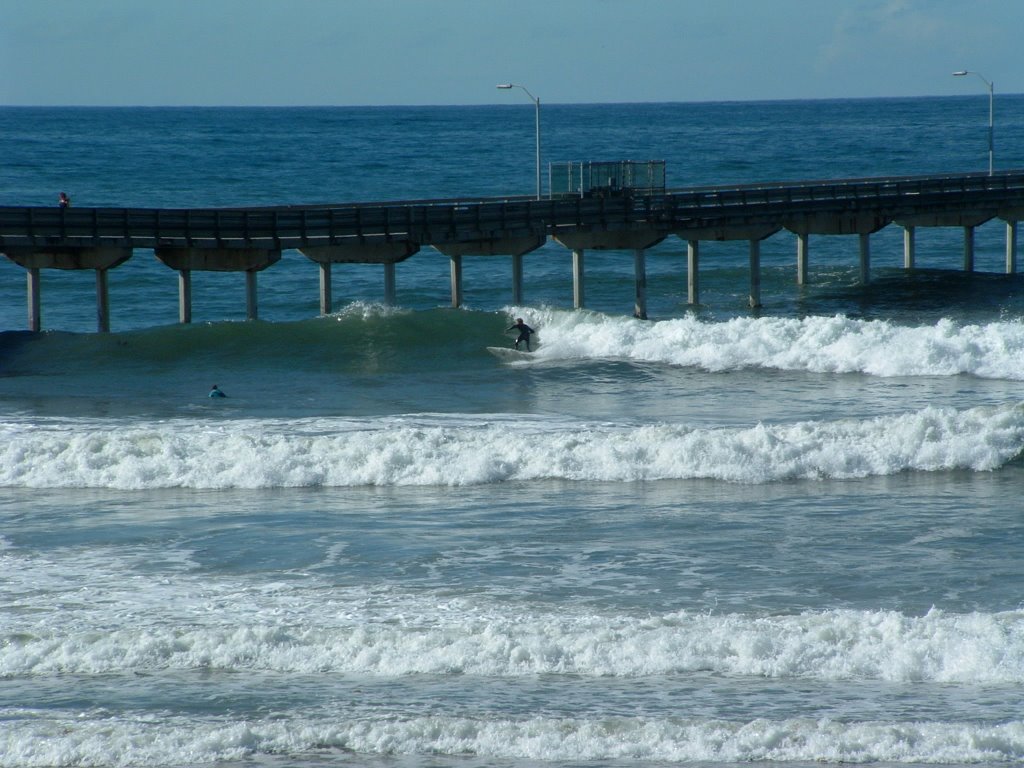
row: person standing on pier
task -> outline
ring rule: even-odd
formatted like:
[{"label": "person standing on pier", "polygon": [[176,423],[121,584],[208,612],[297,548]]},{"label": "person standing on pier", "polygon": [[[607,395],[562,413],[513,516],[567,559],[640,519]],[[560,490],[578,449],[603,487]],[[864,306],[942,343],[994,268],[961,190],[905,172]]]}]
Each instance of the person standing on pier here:
[{"label": "person standing on pier", "polygon": [[66,208],[70,207],[71,203],[70,199],[66,192],[60,191],[58,199],[58,203],[60,208]]},{"label": "person standing on pier", "polygon": [[520,342],[525,342],[527,352],[531,351],[530,338],[535,331],[530,327],[524,323],[523,318],[517,318],[515,323],[506,330],[508,331],[517,330],[519,334],[514,344],[514,348],[518,351]]}]

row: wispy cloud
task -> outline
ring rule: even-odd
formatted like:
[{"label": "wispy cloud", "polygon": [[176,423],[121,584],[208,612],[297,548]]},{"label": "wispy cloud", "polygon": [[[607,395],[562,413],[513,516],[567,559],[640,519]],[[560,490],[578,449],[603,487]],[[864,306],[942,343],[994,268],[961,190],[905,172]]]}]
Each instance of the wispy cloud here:
[{"label": "wispy cloud", "polygon": [[946,40],[953,31],[942,9],[947,3],[934,0],[886,0],[877,2],[843,6],[836,19],[831,36],[819,49],[818,67],[827,68],[841,61],[854,60],[871,55],[881,48],[887,49],[895,45],[914,47],[933,45]]}]

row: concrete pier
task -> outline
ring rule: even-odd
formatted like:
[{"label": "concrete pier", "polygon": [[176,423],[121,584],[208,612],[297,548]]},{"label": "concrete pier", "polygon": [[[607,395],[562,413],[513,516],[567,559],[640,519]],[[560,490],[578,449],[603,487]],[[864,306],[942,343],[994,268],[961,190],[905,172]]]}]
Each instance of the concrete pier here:
[{"label": "concrete pier", "polygon": [[40,275],[44,269],[96,270],[97,328],[110,329],[108,271],[130,258],[136,249],[152,249],[160,261],[178,272],[179,321],[191,322],[192,278],[195,271],[228,271],[245,273],[246,317],[258,317],[257,273],[277,263],[284,251],[295,249],[319,265],[320,313],[332,312],[334,264],[382,264],[384,302],[395,303],[396,265],[428,246],[450,257],[452,306],[462,306],[462,260],[469,257],[506,255],[512,258],[511,298],[517,304],[524,302],[524,256],[552,238],[572,252],[573,307],[585,305],[585,250],[632,251],[634,263],[633,313],[647,316],[646,250],[672,235],[687,243],[687,299],[691,305],[700,301],[701,241],[747,239],[750,247],[750,306],[761,305],[761,241],[785,227],[797,238],[796,284],[808,282],[810,236],[858,235],[859,277],[866,284],[871,274],[870,235],[893,222],[903,228],[903,264],[908,270],[916,266],[915,230],[921,227],[963,227],[964,234],[963,269],[975,270],[974,228],[998,218],[1006,223],[1006,272],[1017,271],[1017,223],[1024,215],[1024,170],[983,174],[911,176],[668,189],[602,189],[542,198],[516,197],[233,209],[157,209],[0,207],[0,252],[27,270],[29,328],[42,329]]},{"label": "concrete pier", "polygon": [[870,254],[869,235],[887,226],[893,220],[885,212],[871,207],[858,206],[853,208],[848,207],[837,210],[819,210],[788,217],[784,222],[784,227],[797,235],[797,284],[802,286],[807,284],[809,272],[809,234],[822,235],[848,235],[855,234],[859,236],[859,268],[860,282],[865,285],[870,279]]},{"label": "concrete pier", "polygon": [[395,304],[395,264],[404,261],[419,251],[420,245],[407,239],[401,240],[364,242],[328,245],[302,245],[297,249],[306,257],[319,265],[319,282],[320,312],[322,316],[333,312],[332,279],[332,264],[384,264],[384,302],[389,305]]},{"label": "concrete pier", "polygon": [[636,227],[627,229],[596,231],[581,231],[561,233],[557,234],[554,239],[573,253],[573,284],[574,308],[583,309],[584,285],[583,253],[588,249],[599,250],[632,250],[634,254],[634,317],[647,318],[646,291],[646,271],[645,250],[662,241],[666,235],[653,229]]},{"label": "concrete pier", "polygon": [[523,256],[541,247],[546,241],[547,237],[539,234],[530,234],[525,236],[469,240],[461,242],[432,244],[434,248],[441,253],[449,256],[451,263],[451,281],[452,307],[462,306],[462,257],[467,256],[483,256],[510,255],[512,259],[512,301],[517,304],[522,302],[522,274]]},{"label": "concrete pier", "polygon": [[159,246],[153,250],[157,259],[167,266],[179,272],[179,323],[191,323],[191,289],[192,271],[241,272],[245,273],[246,318],[250,320],[258,319],[257,284],[256,274],[280,260],[282,251],[274,249],[252,248],[219,248]]},{"label": "concrete pier", "polygon": [[42,269],[81,270],[94,270],[96,274],[96,301],[97,331],[108,332],[110,327],[109,297],[107,271],[122,264],[132,257],[132,248],[109,246],[83,247],[57,247],[52,248],[5,247],[4,252],[10,259],[27,270],[28,318],[29,331],[41,331],[41,294],[40,277]]},{"label": "concrete pier", "polygon": [[699,304],[700,285],[699,274],[700,251],[699,242],[704,241],[725,241],[746,240],[750,241],[750,293],[749,302],[751,307],[760,307],[760,242],[781,230],[781,224],[777,223],[764,225],[758,224],[734,223],[728,225],[696,226],[674,230],[673,235],[687,242],[687,296],[688,304],[693,305]]}]

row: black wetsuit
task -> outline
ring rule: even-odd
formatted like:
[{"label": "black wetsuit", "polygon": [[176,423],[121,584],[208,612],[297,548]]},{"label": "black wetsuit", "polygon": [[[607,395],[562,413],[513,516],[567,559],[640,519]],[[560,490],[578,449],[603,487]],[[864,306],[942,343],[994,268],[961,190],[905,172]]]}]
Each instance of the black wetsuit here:
[{"label": "black wetsuit", "polygon": [[534,333],[533,329],[524,323],[520,322],[511,326],[506,330],[519,330],[519,335],[515,342],[514,346],[518,351],[520,342],[525,342],[527,351],[530,351],[530,336]]}]

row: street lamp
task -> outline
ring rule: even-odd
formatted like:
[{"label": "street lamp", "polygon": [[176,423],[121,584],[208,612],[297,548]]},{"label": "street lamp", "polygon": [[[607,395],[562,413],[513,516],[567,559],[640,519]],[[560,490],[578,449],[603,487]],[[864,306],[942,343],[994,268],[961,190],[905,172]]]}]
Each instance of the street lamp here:
[{"label": "street lamp", "polygon": [[536,165],[535,169],[536,179],[536,196],[538,200],[541,199],[541,144],[540,121],[540,99],[533,96],[525,86],[512,83],[503,83],[496,86],[499,89],[506,89],[518,88],[524,91],[524,92],[535,105],[535,127],[536,135],[535,139],[536,153]]},{"label": "street lamp", "polygon": [[994,113],[994,83],[988,80],[978,72],[965,70],[961,70],[952,73],[953,76],[960,77],[973,74],[983,81],[986,85],[989,92],[989,115],[988,132],[989,154],[989,175],[993,175],[994,165],[994,123],[993,119]]}]

